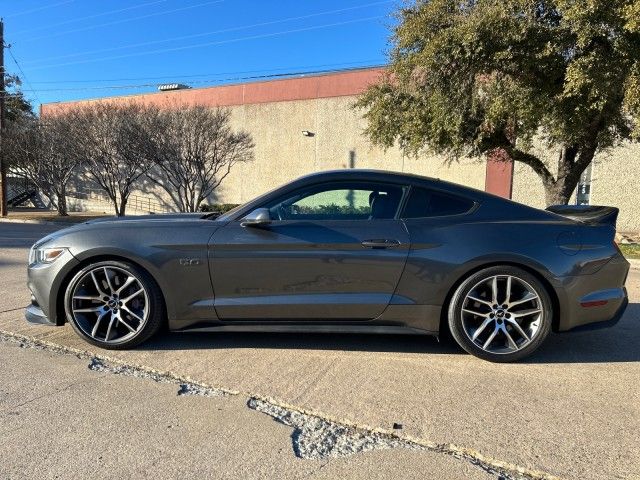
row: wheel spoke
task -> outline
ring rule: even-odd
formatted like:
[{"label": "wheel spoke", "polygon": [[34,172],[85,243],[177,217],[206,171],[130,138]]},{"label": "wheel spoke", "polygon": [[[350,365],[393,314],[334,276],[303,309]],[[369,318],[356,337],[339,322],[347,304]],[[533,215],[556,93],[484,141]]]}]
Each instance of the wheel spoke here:
[{"label": "wheel spoke", "polygon": [[120,300],[123,304],[124,305],[132,299],[137,296],[144,292],[144,290],[145,289],[141,288],[135,292],[127,297]]},{"label": "wheel spoke", "polygon": [[487,316],[487,313],[483,313],[468,309],[464,308],[463,307],[463,312],[464,312],[478,316],[484,317]]},{"label": "wheel spoke", "polygon": [[109,336],[110,338],[112,328],[114,324],[117,319],[117,315],[113,313],[112,312],[111,316],[107,329],[106,335],[105,338],[106,341],[109,341]]},{"label": "wheel spoke", "polygon": [[132,332],[137,332],[135,331],[137,330],[132,327],[126,322],[124,320],[122,316],[120,316],[119,321],[121,323]]},{"label": "wheel spoke", "polygon": [[505,300],[504,304],[508,304],[511,296],[512,282],[512,278],[513,277],[509,276],[507,278],[506,287]]},{"label": "wheel spoke", "polygon": [[509,322],[514,328],[527,342],[531,340],[529,337],[526,333],[516,321],[512,319],[508,319]]},{"label": "wheel spoke", "polygon": [[78,308],[73,310],[74,313],[84,313],[99,312],[104,310],[104,306],[97,306],[99,307],[82,308]]},{"label": "wheel spoke", "polygon": [[80,295],[76,295],[72,297],[75,300],[84,300],[97,301],[101,301],[103,297],[97,296]]},{"label": "wheel spoke", "polygon": [[143,322],[143,319],[127,307],[123,305],[121,308],[121,309],[125,311],[138,320],[138,321]]},{"label": "wheel spoke", "polygon": [[483,345],[483,349],[486,350],[489,346],[496,336],[499,330],[496,325],[496,329],[495,327],[494,330],[488,338]]},{"label": "wheel spoke", "polygon": [[505,326],[503,326],[502,330],[504,333],[507,339],[509,346],[515,350],[518,350],[519,348],[517,344],[515,342],[512,337],[509,333]]},{"label": "wheel spoke", "polygon": [[472,301],[480,303],[490,307],[492,306],[492,303],[486,300],[481,299],[470,295],[468,295],[467,298]]},{"label": "wheel spoke", "polygon": [[533,300],[538,299],[538,297],[535,293],[531,292],[527,292],[523,298],[519,300],[513,302],[509,302],[509,308],[528,302]]},{"label": "wheel spoke", "polygon": [[90,273],[92,279],[95,286],[97,290],[100,295],[104,296],[108,295],[104,292],[95,275],[95,270],[92,270]]},{"label": "wheel spoke", "polygon": [[107,285],[109,289],[112,294],[114,293],[114,289],[111,283],[111,281],[109,277],[107,267],[103,267],[103,269],[106,279]]},{"label": "wheel spoke", "polygon": [[135,277],[131,276],[129,276],[121,286],[117,289],[115,293],[118,294],[119,294],[127,287],[136,280]]},{"label": "wheel spoke", "polygon": [[476,329],[474,333],[473,332],[472,340],[475,341],[478,337],[486,328],[493,320],[492,319],[487,317],[480,326]]},{"label": "wheel spoke", "polygon": [[536,309],[530,309],[524,310],[517,312],[510,312],[511,316],[514,318],[518,318],[542,312],[540,311],[542,310],[538,308]]},{"label": "wheel spoke", "polygon": [[492,304],[496,304],[498,300],[498,278],[499,277],[495,276],[492,279]]},{"label": "wheel spoke", "polygon": [[106,311],[103,312],[103,313],[99,315],[93,328],[91,334],[91,336],[95,338],[101,321],[108,312]]}]

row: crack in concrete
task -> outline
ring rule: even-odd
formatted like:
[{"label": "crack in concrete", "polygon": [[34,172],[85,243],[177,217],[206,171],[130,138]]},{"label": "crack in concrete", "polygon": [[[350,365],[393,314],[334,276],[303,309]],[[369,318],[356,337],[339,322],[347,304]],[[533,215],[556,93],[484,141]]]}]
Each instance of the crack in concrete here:
[{"label": "crack in concrete", "polygon": [[20,306],[22,307],[18,307],[4,310],[0,311],[0,314],[12,312],[20,310],[23,310],[28,307],[24,306]]},{"label": "crack in concrete", "polygon": [[452,456],[462,461],[466,461],[503,480],[562,480],[557,476],[488,457],[475,450],[451,444],[441,444],[400,434],[394,431],[367,427],[339,419],[335,419],[321,413],[308,411],[274,399],[248,393],[210,386],[170,372],[161,372],[148,367],[133,365],[102,355],[97,355],[88,351],[60,345],[19,334],[0,330],[0,341],[19,343],[20,347],[52,351],[59,354],[71,355],[90,361],[88,368],[95,371],[124,375],[179,385],[178,395],[192,395],[215,396],[242,395],[247,397],[247,407],[265,414],[294,429],[291,436],[295,455],[304,459],[326,459],[346,456],[375,449],[406,448],[417,450],[425,450]]},{"label": "crack in concrete", "polygon": [[[216,386],[212,386],[172,372],[159,371],[148,367],[132,364],[100,354],[96,354],[89,351],[61,345],[16,333],[0,330],[0,341],[18,343],[21,348],[30,348],[49,351],[63,355],[71,355],[83,360],[90,360],[89,368],[95,371],[104,371],[110,373],[146,378],[163,383],[173,383],[180,386],[178,395],[191,394],[202,394],[206,392],[211,394],[206,396],[238,395],[239,392]],[[184,389],[181,385],[187,385]]]}]

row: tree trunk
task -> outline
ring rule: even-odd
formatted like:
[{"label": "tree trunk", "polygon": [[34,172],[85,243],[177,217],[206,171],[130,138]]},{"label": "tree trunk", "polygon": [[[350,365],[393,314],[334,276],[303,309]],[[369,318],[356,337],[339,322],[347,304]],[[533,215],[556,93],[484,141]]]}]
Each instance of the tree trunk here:
[{"label": "tree trunk", "polygon": [[557,180],[551,184],[545,185],[545,200],[547,206],[564,204],[568,204],[572,194],[577,185],[577,181],[573,182],[573,185],[565,181],[559,181]]},{"label": "tree trunk", "polygon": [[117,217],[121,217],[125,216],[126,212],[126,208],[128,200],[128,196],[122,196],[121,199],[120,203],[119,210],[117,210]]},{"label": "tree trunk", "polygon": [[62,194],[58,196],[57,203],[57,211],[59,216],[68,216],[68,212],[65,192],[62,192]]},{"label": "tree trunk", "polygon": [[577,187],[581,175],[588,165],[592,162],[597,146],[597,144],[580,147],[579,149],[576,145],[565,147],[561,150],[558,162],[558,172],[556,180],[543,182],[545,189],[545,197],[547,206],[561,204],[568,204],[574,191]]}]

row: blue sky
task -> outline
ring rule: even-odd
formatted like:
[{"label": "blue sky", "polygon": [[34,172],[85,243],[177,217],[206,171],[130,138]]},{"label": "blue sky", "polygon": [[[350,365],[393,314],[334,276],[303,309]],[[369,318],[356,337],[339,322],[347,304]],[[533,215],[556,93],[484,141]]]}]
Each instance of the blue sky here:
[{"label": "blue sky", "polygon": [[[296,71],[309,71],[383,64],[393,12],[399,1],[349,0],[300,1],[210,0],[0,0],[0,15],[5,19],[5,42],[11,44],[10,52],[5,50],[6,71],[23,77],[23,91],[33,104],[155,91],[158,83],[181,82],[197,87],[246,81],[248,77]],[[17,68],[11,53],[22,68],[24,75]]]}]

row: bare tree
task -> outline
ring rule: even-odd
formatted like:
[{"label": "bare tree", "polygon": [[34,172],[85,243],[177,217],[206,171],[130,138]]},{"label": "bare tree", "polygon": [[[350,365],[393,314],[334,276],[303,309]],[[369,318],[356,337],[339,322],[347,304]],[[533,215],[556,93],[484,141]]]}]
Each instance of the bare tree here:
[{"label": "bare tree", "polygon": [[59,215],[64,216],[68,215],[66,198],[68,182],[77,171],[82,162],[83,158],[77,147],[77,122],[74,114],[72,112],[50,118],[45,121],[34,118],[25,118],[19,121],[13,122],[7,132],[5,142],[6,154],[11,161],[10,166],[12,172],[33,182],[40,192],[46,196],[57,209]]},{"label": "bare tree", "polygon": [[155,124],[159,111],[154,107],[133,104],[121,105],[110,103],[98,103],[83,108],[78,112],[84,134],[81,141],[88,168],[87,173],[106,193],[112,202],[117,216],[124,216],[129,197],[140,179],[152,167],[157,143],[153,140],[156,135]]},{"label": "bare tree", "polygon": [[252,160],[254,144],[250,134],[244,131],[233,131],[230,125],[230,113],[228,109],[199,106],[183,106],[170,109],[161,113],[158,128],[157,145],[155,162],[156,167],[148,172],[149,178],[166,192],[180,211],[194,212],[215,190],[229,173],[235,164]]}]

